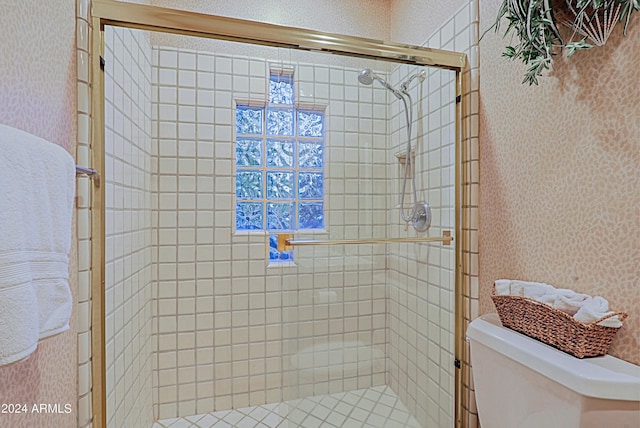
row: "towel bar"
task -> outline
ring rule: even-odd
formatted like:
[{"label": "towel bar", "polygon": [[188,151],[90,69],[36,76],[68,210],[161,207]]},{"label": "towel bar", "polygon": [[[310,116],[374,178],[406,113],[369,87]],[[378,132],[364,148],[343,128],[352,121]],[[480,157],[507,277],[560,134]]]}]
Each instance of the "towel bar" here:
[{"label": "towel bar", "polygon": [[444,245],[450,245],[454,239],[451,235],[451,231],[444,229],[442,237],[421,237],[399,238],[362,239],[336,240],[317,240],[293,239],[293,234],[278,234],[278,251],[292,251],[294,246],[338,245],[361,244],[375,244],[398,243],[415,243],[440,242]]},{"label": "towel bar", "polygon": [[77,165],[75,166],[76,170],[76,176],[86,176],[90,178],[97,177],[100,175],[98,171],[90,168],[82,167]]}]

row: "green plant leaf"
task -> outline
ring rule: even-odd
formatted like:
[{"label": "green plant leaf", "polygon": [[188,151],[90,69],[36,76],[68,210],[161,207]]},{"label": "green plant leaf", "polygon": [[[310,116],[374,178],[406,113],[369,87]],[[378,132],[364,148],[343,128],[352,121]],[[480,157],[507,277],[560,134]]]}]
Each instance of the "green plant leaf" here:
[{"label": "green plant leaf", "polygon": [[512,58],[516,57],[516,50],[515,48],[511,46],[507,46],[502,54],[503,57]]},{"label": "green plant leaf", "polygon": [[586,43],[586,38],[583,38],[583,39],[577,42],[567,44],[565,47],[568,49],[567,58],[571,57],[577,50],[583,50],[593,48],[594,46],[588,43]]},{"label": "green plant leaf", "polygon": [[[579,50],[589,49],[594,47],[583,39],[576,42],[570,41],[566,44],[562,39],[554,19],[551,0],[503,0],[499,8],[495,23],[488,30],[493,28],[497,33],[500,29],[500,21],[506,18],[508,25],[502,37],[512,36],[514,42],[505,48],[501,56],[514,60],[518,59],[528,66],[523,82],[532,85],[538,85],[538,78],[550,68],[553,57],[563,48],[568,48],[567,57],[571,57]],[[623,22],[625,36],[632,12],[640,11],[640,0],[552,0],[556,1],[565,1],[577,12],[573,24],[575,28],[580,28],[584,25],[599,25],[592,10],[605,10],[620,7],[620,13],[619,22]]]}]

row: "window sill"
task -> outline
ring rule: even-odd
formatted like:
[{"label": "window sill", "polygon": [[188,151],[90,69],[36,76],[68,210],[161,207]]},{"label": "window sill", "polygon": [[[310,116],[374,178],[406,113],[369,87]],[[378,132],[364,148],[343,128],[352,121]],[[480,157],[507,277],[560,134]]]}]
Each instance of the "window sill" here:
[{"label": "window sill", "polygon": [[297,264],[293,261],[270,261],[267,265],[267,269],[292,268],[297,268]]}]

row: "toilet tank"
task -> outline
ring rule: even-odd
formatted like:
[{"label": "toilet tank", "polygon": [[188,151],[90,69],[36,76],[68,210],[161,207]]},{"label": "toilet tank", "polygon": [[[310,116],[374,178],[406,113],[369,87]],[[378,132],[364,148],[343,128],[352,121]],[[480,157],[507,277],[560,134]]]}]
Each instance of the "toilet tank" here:
[{"label": "toilet tank", "polygon": [[470,343],[472,368],[478,414],[482,428],[640,428],[640,367],[607,355],[588,359],[579,359],[512,330],[502,327],[497,314],[488,314],[471,322],[467,331],[467,339]]}]

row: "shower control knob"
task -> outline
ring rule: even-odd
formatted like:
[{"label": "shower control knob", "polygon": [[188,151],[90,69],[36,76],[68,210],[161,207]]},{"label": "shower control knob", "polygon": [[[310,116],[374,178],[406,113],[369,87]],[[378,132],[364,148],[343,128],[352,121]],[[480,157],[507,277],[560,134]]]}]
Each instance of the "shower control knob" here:
[{"label": "shower control knob", "polygon": [[429,205],[425,202],[418,202],[417,204],[418,206],[415,217],[412,224],[414,229],[418,232],[422,233],[427,231],[431,224],[431,210]]}]

